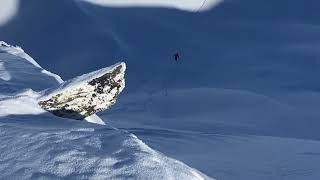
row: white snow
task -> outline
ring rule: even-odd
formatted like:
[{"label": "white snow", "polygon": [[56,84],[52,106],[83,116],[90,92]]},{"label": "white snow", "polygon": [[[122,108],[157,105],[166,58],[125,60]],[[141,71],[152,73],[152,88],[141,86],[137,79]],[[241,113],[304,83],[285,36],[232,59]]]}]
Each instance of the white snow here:
[{"label": "white snow", "polygon": [[[0,89],[1,93],[18,93],[26,89],[30,88],[36,91],[39,91],[59,84],[64,81],[57,75],[47,71],[43,69],[40,65],[36,63],[36,61],[23,51],[20,47],[16,47],[12,46],[0,41]],[[37,77],[40,81],[34,81]]]},{"label": "white snow", "polygon": [[0,62],[0,78],[5,81],[9,81],[11,78],[11,76],[9,72],[7,71],[6,70],[4,66],[4,62]]},{"label": "white snow", "polygon": [[8,44],[6,42],[0,41],[0,52],[1,50],[18,57],[22,58],[26,60],[36,67],[40,69],[42,73],[55,78],[57,82],[62,83],[63,81],[60,76],[59,76],[44,69],[30,56],[26,53],[24,51],[21,47],[17,46],[15,47]]},{"label": "white snow", "polygon": [[156,7],[171,8],[175,8],[180,10],[196,12],[200,11],[204,11],[209,9],[223,1],[221,0],[115,0],[117,1],[111,0],[80,0],[83,1],[90,2],[90,3],[102,6],[111,7]]},{"label": "white snow", "polygon": [[[0,161],[20,173],[31,174],[37,169],[42,169],[29,179],[40,179],[51,174],[48,178],[57,179],[62,176],[66,179],[81,173],[83,179],[104,177],[103,170],[110,174],[118,169],[125,171],[120,165],[128,165],[127,161],[107,153],[121,136],[111,138],[110,133],[119,131],[109,126],[120,128],[120,132],[127,131],[134,134],[147,145],[157,151],[187,164],[210,176],[223,180],[255,179],[262,180],[320,180],[319,156],[320,98],[318,77],[320,76],[319,55],[319,27],[317,20],[319,1],[315,0],[311,2],[283,0],[284,1],[226,0],[213,8],[207,3],[215,1],[160,0],[130,1],[116,0],[112,1],[76,0],[72,1],[60,0],[51,1],[35,0],[26,2],[20,0],[25,4],[15,19],[0,27],[0,36],[8,41],[24,44],[43,66],[53,69],[63,77],[70,78],[113,63],[119,59],[125,59],[128,66],[127,89],[120,97],[117,104],[110,110],[89,118],[94,122],[100,117],[108,124],[100,130],[96,125],[54,117],[48,113],[28,115],[28,110],[21,115],[15,114],[23,111],[8,109],[0,119],[4,122],[0,133],[6,129],[20,135],[10,139],[11,133],[1,137],[0,146],[4,156],[13,154],[12,149],[16,148],[21,152],[9,160]],[[6,62],[2,62],[0,83],[1,98],[11,96],[12,89],[6,90],[17,76],[14,70]],[[52,148],[49,154],[39,150],[35,145],[50,142],[39,149]],[[177,51],[181,52],[181,61],[174,63],[172,56]],[[19,165],[25,149],[30,160],[23,161],[19,172]],[[57,160],[53,165],[42,156]],[[43,90],[36,85],[29,83],[25,87],[33,87]],[[38,138],[38,134],[47,134],[46,139]],[[4,149],[7,144],[14,143],[10,149]],[[20,147],[20,141],[23,136],[27,137]],[[68,158],[76,163],[66,163]],[[15,102],[2,99],[3,103]],[[11,125],[21,129],[12,130]],[[40,140],[28,141],[32,137]],[[55,134],[62,134],[58,140]],[[27,128],[33,135],[28,136]],[[87,138],[77,138],[87,134]],[[3,170],[2,174],[12,172]],[[152,162],[156,157],[150,156]],[[79,160],[84,159],[88,165]],[[42,77],[43,73],[37,73]]]},{"label": "white snow", "polygon": [[[121,103],[109,112],[100,114],[103,119],[108,119],[108,123],[116,127],[127,130],[135,134],[147,144],[158,150],[190,164],[210,176],[220,179],[232,180],[241,179],[256,179],[263,180],[274,179],[291,180],[306,179],[311,180],[320,178],[319,168],[318,166],[320,146],[316,130],[313,126],[319,121],[311,113],[304,114],[303,110],[268,97],[248,91],[213,88],[187,88],[185,89],[171,89],[166,92],[161,91],[150,94],[143,92],[129,94],[121,99]],[[301,129],[308,129],[307,132]]]},{"label": "white snow", "polygon": [[38,98],[39,94],[31,90],[27,90],[26,92],[13,96],[9,96],[1,98],[0,99],[0,117],[5,117],[11,115],[23,115],[30,114],[35,115],[44,113],[45,111],[41,109],[38,105],[38,102],[36,98],[37,96]]},{"label": "white snow", "polygon": [[146,143],[159,151],[163,152],[194,166],[198,169],[218,179],[229,180],[249,179],[268,180],[272,179],[277,180],[297,180],[301,179],[312,180],[320,178],[318,163],[320,160],[319,152],[320,146],[320,142],[311,140],[288,138],[279,138],[279,137],[231,134],[209,133],[186,131],[182,131],[163,129],[157,129],[153,128],[139,128],[130,130]]},{"label": "white snow", "polygon": [[[52,84],[59,88],[54,88],[53,92],[59,91],[60,87],[68,88],[75,87],[87,80],[101,75],[111,68],[105,68],[74,79],[61,84],[51,73],[42,74],[42,68],[35,62],[31,63],[19,49],[2,43],[0,59],[10,69],[2,70],[11,74],[12,78],[7,81],[1,80],[0,97],[0,179],[147,179],[179,179],[202,180],[211,178],[179,161],[166,156],[152,149],[134,135],[126,131],[120,130],[107,125],[100,125],[79,121],[59,118],[41,109],[37,103],[46,90],[39,93],[32,89],[46,88]],[[94,115],[85,119],[90,122],[103,124],[104,123],[98,116]],[[22,74],[26,82],[25,86],[20,86],[24,79],[18,79]],[[21,64],[25,65],[18,69]],[[30,85],[29,89],[25,88]]]},{"label": "white snow", "polygon": [[101,118],[94,114],[94,115],[87,117],[84,119],[88,122],[98,124],[105,125],[105,123]]},{"label": "white snow", "polygon": [[[69,178],[76,179],[172,179],[211,179],[194,169],[188,167],[180,162],[165,156],[153,150],[141,141],[134,135],[118,130],[111,129],[107,126],[95,127],[88,127],[84,124],[80,125],[70,124],[64,127],[55,127],[29,128],[6,125],[1,118],[1,122],[0,127],[0,153],[1,163],[0,170],[2,179],[44,179],[48,178],[53,179]],[[26,121],[31,120],[32,116],[23,119]],[[54,119],[48,118],[45,120],[50,121]],[[37,118],[46,118],[41,116]]]}]

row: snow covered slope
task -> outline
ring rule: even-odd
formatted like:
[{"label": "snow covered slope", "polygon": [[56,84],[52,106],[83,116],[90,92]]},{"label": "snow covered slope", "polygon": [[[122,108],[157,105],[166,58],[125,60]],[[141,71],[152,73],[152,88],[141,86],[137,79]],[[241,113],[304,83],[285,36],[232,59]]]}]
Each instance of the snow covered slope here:
[{"label": "snow covered slope", "polygon": [[[204,173],[219,179],[273,179],[277,180],[290,179],[305,179],[310,180],[319,179],[320,168],[317,164],[319,151],[320,104],[319,81],[320,72],[319,59],[319,12],[320,0],[298,0],[226,0],[204,11],[194,12],[196,1],[165,1],[150,5],[150,1],[69,0],[59,0],[51,1],[35,0],[25,1],[21,0],[17,14],[0,27],[0,36],[8,42],[21,45],[37,59],[42,66],[66,79],[121,61],[125,61],[128,67],[126,89],[113,109],[99,115],[105,122],[133,133],[153,148],[200,170]],[[175,64],[172,56],[178,50],[182,60]],[[180,8],[180,2],[191,2],[195,4],[184,3]]]},{"label": "snow covered slope", "polygon": [[56,125],[63,122],[50,117],[40,116],[32,116],[8,117],[0,119],[0,141],[0,154],[1,160],[0,165],[1,179],[147,179],[210,179],[210,178],[176,160],[169,158],[158,152],[154,151],[132,134],[122,131],[103,126],[99,127],[86,124],[78,125],[74,123],[64,124],[64,127],[32,127],[6,124],[12,119],[23,121],[55,121]]},{"label": "snow covered slope", "polygon": [[[0,48],[0,60],[4,65],[1,70],[0,111],[0,179],[129,179],[211,179],[211,178],[177,160],[167,157],[163,154],[152,149],[145,144],[134,135],[126,131],[116,129],[106,125],[99,125],[57,117],[41,109],[37,103],[45,91],[39,92],[33,91],[62,83],[59,87],[73,87],[80,84],[89,77],[94,78],[98,73],[103,74],[113,68],[103,69],[92,74],[80,77],[70,82],[63,83],[58,76],[44,70],[20,48],[13,47],[2,42]],[[96,122],[102,120],[95,115],[87,119]]]},{"label": "snow covered slope", "polygon": [[[43,69],[28,55],[19,47],[13,47],[9,45],[4,42],[0,41],[0,91],[3,95],[3,93],[16,93],[24,89],[30,88],[36,91],[42,90],[59,84],[64,81],[57,75],[51,73]],[[39,79],[39,81],[35,81],[35,79]]]},{"label": "snow covered slope", "polygon": [[[218,179],[229,180],[245,180],[249,179],[258,180],[315,180],[320,178],[319,168],[318,164],[320,160],[320,142],[318,141],[301,139],[287,138],[253,135],[220,133],[212,133],[201,131],[182,131],[163,129],[159,129],[150,128],[129,128],[130,131],[135,134],[146,143],[154,149],[156,149],[189,164],[207,174],[213,176]],[[175,147],[174,149],[169,147]]]}]

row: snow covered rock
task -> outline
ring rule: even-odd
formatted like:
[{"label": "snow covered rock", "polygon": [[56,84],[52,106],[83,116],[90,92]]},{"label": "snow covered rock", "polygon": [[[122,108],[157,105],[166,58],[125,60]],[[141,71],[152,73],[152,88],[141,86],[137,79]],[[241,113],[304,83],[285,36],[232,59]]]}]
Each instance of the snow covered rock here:
[{"label": "snow covered rock", "polygon": [[57,116],[81,120],[98,112],[105,110],[114,105],[118,96],[125,87],[125,78],[124,80],[125,68],[126,68],[125,63],[119,63],[107,68],[106,68],[84,75],[61,84],[57,89],[53,89],[45,98],[49,97],[49,99],[43,100],[38,103],[43,109],[52,113]]},{"label": "snow covered rock", "polygon": [[31,105],[35,107],[41,106],[37,112],[42,112],[41,108],[56,115],[56,116],[81,120],[96,113],[107,109],[116,103],[116,99],[125,86],[124,74],[126,67],[125,63],[119,63],[112,66],[95,71],[91,73],[80,76],[65,82],[57,75],[45,70],[32,58],[19,47],[12,46],[0,40],[0,92],[3,94],[19,94],[27,89],[31,89],[36,92],[34,93],[42,91],[35,100],[39,101],[38,105]]}]

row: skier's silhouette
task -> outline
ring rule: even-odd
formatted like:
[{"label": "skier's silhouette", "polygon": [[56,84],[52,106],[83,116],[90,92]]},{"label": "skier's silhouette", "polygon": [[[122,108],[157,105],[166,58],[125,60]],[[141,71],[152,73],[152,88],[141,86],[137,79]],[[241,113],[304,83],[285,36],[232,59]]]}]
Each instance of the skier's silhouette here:
[{"label": "skier's silhouette", "polygon": [[174,54],[174,58],[176,62],[180,59],[180,56],[178,52]]}]

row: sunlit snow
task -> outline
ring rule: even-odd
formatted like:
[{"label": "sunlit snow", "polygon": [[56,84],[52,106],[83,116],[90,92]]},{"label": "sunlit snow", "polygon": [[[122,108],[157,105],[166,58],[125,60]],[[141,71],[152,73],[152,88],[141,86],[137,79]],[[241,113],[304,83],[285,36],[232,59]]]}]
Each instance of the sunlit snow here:
[{"label": "sunlit snow", "polygon": [[159,7],[170,8],[174,8],[187,11],[192,11],[194,12],[207,10],[213,7],[219,3],[223,1],[224,0],[115,0],[117,1],[111,0],[79,0],[81,1],[85,1],[98,5],[110,7]]}]

